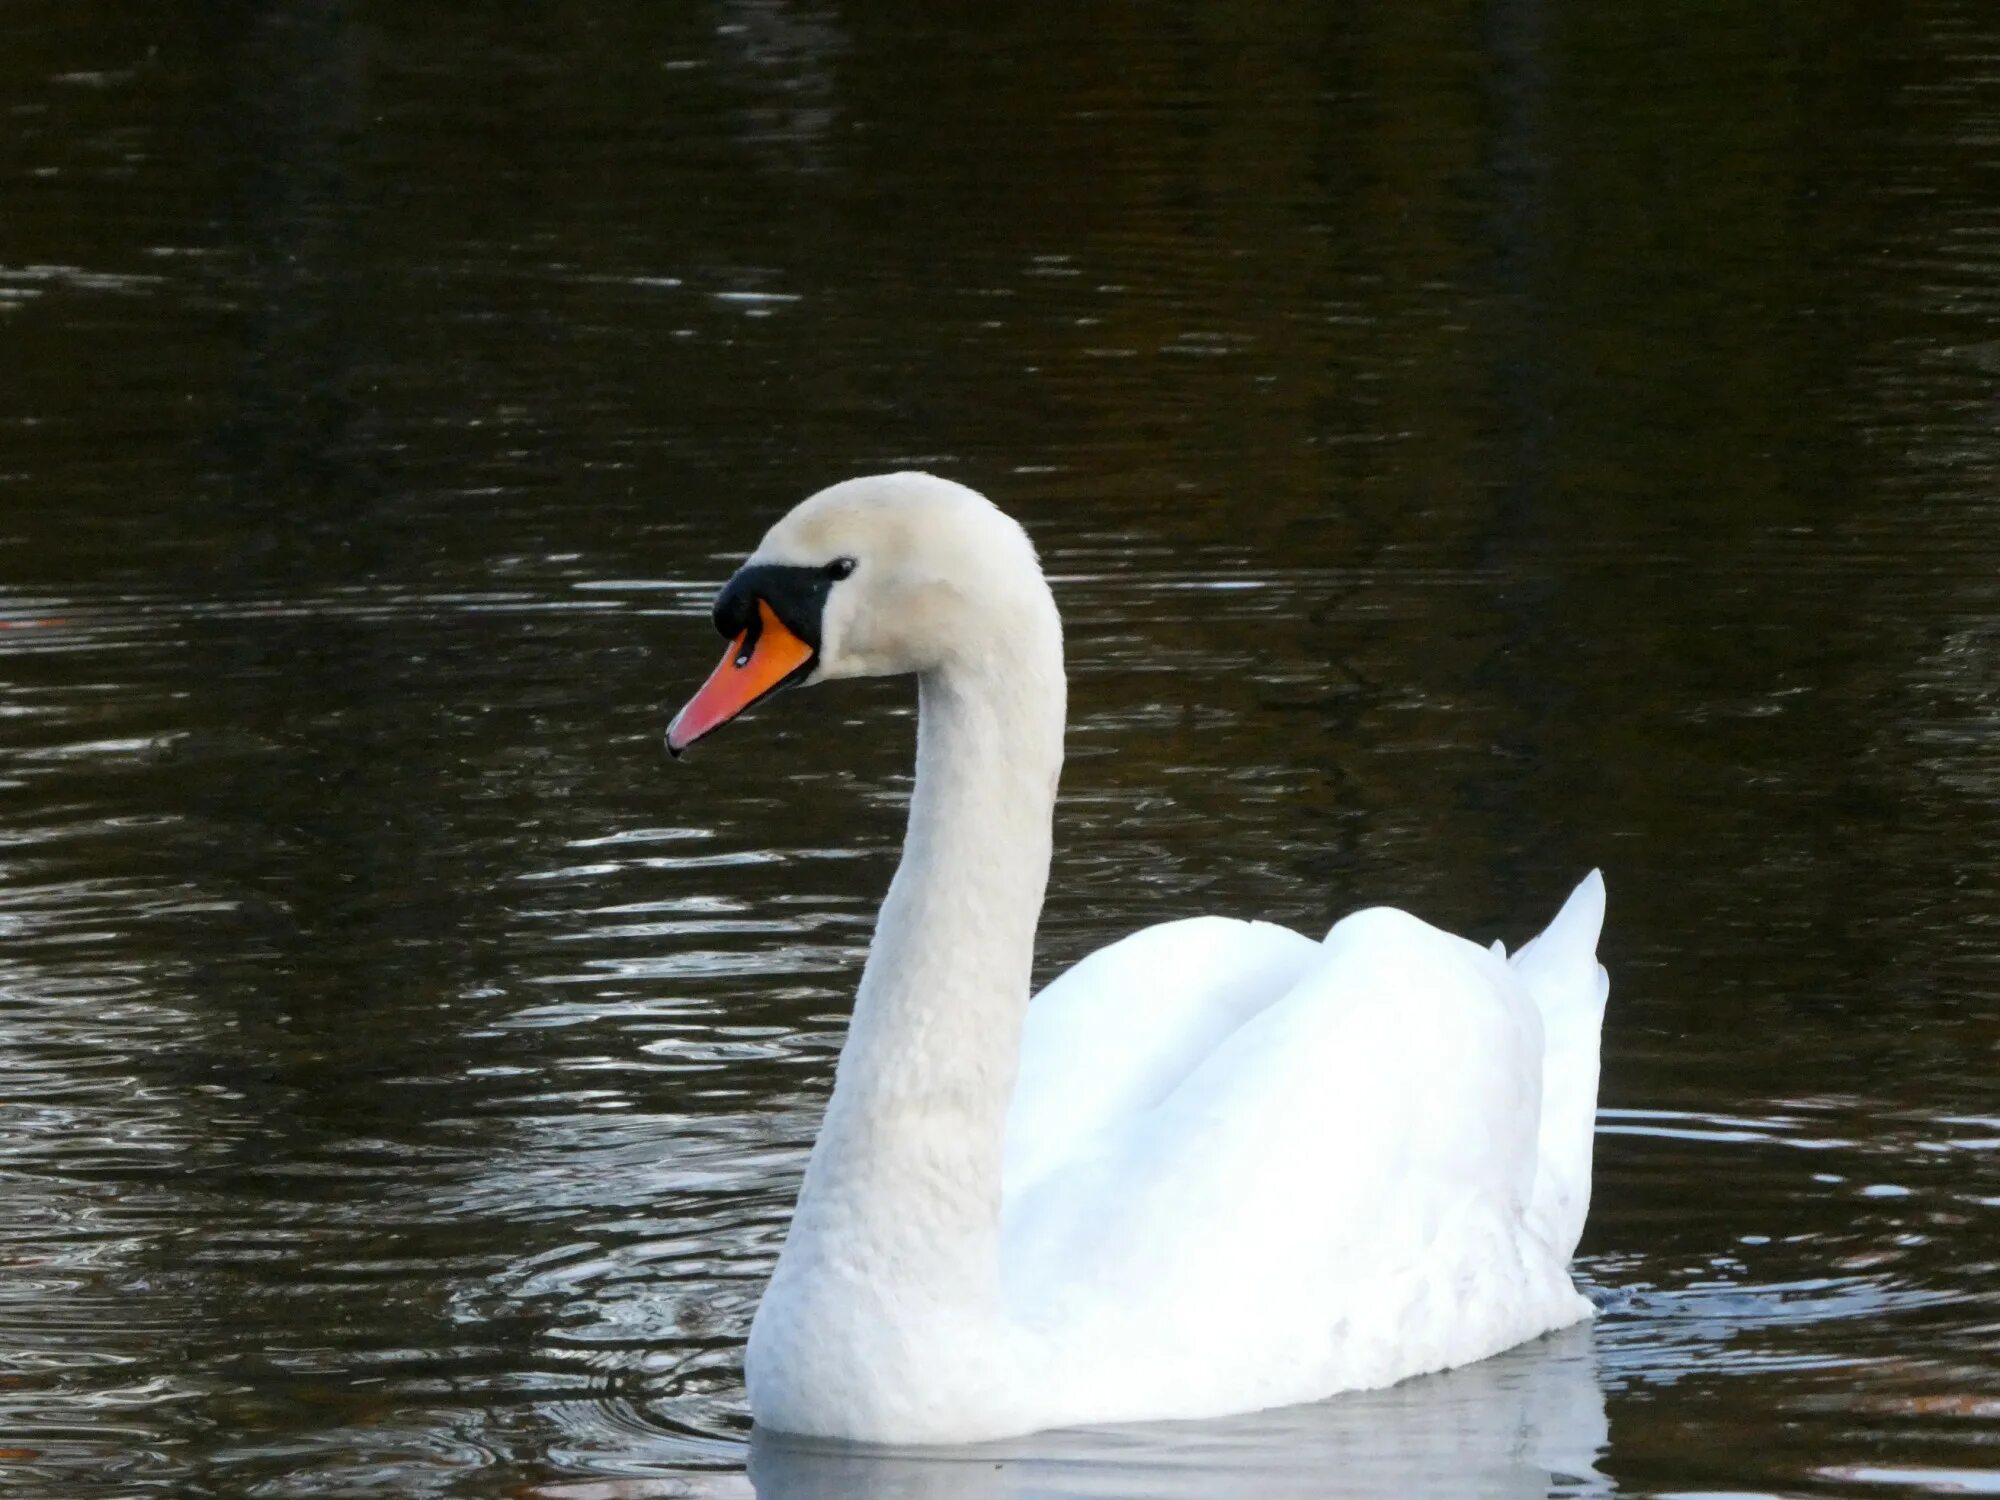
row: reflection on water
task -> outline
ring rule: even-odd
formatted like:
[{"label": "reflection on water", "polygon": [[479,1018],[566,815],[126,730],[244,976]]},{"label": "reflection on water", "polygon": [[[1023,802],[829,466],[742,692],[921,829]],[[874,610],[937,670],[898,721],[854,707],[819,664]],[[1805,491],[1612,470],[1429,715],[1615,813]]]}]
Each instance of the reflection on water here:
[{"label": "reflection on water", "polygon": [[[1539,2],[1022,8],[953,19],[869,0],[559,8],[486,19],[338,3],[102,6],[27,0],[8,8],[0,198],[0,491],[0,1480],[22,1496],[880,1493],[1947,1493],[1983,1487],[1997,1433],[2000,1126],[1993,1099],[2000,704],[2000,228],[1989,186],[2000,19],[1985,0],[1648,9]],[[1064,1435],[929,1459],[752,1443],[741,1400],[740,1344],[795,1193],[907,797],[912,705],[895,684],[805,693],[671,771],[657,743],[664,708],[711,664],[706,598],[773,514],[833,477],[914,463],[989,489],[1035,532],[1069,623],[1073,714],[1043,972],[1142,922],[1216,909],[1322,930],[1347,907],[1387,899],[1479,936],[1528,928],[1593,863],[1608,870],[1613,973],[1596,1202],[1579,1269],[1603,1313],[1592,1327],[1440,1380],[1242,1422]]]},{"label": "reflection on water", "polygon": [[751,1495],[763,1500],[1076,1500],[1143,1495],[1172,1500],[1230,1494],[1287,1497],[1326,1496],[1498,1497],[1612,1494],[1612,1482],[1594,1467],[1606,1444],[1605,1400],[1594,1365],[1589,1330],[1573,1328],[1482,1364],[1335,1401],[1221,1420],[1100,1427],[957,1449],[878,1449],[755,1434],[748,1447],[748,1475],[676,1473],[644,1477],[644,1448],[626,1454],[627,1477],[555,1483],[532,1491],[548,1500],[639,1500],[643,1497]]},{"label": "reflection on water", "polygon": [[1330,1493],[1422,1497],[1542,1497],[1558,1486],[1567,1495],[1608,1495],[1611,1484],[1593,1467],[1606,1442],[1604,1396],[1595,1378],[1588,1331],[1573,1329],[1493,1361],[1343,1400],[1219,1421],[1160,1424],[1061,1433],[943,1455],[847,1451],[759,1437],[750,1444],[749,1475],[759,1499],[893,1497],[897,1500],[1075,1500],[1140,1494],[1190,1500],[1231,1493],[1301,1500]]}]

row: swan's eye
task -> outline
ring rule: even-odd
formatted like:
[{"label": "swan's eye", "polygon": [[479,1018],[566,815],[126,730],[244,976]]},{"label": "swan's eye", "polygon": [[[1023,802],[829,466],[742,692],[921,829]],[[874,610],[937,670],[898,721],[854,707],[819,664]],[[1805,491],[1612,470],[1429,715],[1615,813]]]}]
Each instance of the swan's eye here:
[{"label": "swan's eye", "polygon": [[826,576],[837,581],[845,578],[854,572],[856,565],[855,559],[848,557],[840,557],[825,566]]}]

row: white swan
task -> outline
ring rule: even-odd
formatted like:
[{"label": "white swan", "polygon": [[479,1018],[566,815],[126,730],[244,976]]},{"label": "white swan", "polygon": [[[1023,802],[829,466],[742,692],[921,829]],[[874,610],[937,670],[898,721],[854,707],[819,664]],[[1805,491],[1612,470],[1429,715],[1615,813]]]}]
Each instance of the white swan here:
[{"label": "white swan", "polygon": [[1594,957],[1604,890],[1593,872],[1550,927],[1511,960],[1388,908],[1349,915],[1319,943],[1271,925],[1208,916],[1149,928],[1090,956],[1028,1003],[1029,967],[1048,871],[1066,705],[1060,617],[1020,526],[970,489],[920,473],[853,479],[807,499],[772,528],[714,605],[729,651],[666,732],[674,754],[782,685],[851,676],[912,673],[919,683],[917,772],[903,857],[879,916],[832,1095],[783,1251],[750,1333],[746,1374],[754,1419],[781,1432],[892,1443],[964,1442],[1086,1423],[1213,1416],[1306,1401],[1468,1362],[1590,1314],[1565,1270],[1587,1210],[1604,975]]}]

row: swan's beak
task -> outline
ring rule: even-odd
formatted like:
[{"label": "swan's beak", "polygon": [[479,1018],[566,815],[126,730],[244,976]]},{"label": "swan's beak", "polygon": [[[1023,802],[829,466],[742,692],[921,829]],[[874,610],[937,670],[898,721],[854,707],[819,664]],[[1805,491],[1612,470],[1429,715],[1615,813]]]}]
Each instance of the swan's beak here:
[{"label": "swan's beak", "polygon": [[669,724],[665,739],[670,756],[679,757],[689,746],[811,668],[817,651],[783,623],[767,602],[757,600],[757,621],[734,638],[714,672]]}]

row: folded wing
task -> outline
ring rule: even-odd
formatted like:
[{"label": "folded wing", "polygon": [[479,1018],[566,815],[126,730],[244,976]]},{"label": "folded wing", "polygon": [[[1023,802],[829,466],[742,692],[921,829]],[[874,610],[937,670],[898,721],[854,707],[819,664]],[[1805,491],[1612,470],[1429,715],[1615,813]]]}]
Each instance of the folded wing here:
[{"label": "folded wing", "polygon": [[1087,1154],[1113,1130],[1159,1104],[1235,1029],[1291,989],[1321,955],[1320,944],[1274,924],[1203,916],[1148,927],[1088,956],[1049,984],[1030,1004],[1025,1018],[1019,1073],[1007,1123],[1004,1186],[1010,1198],[1034,1185],[1066,1161]]}]

